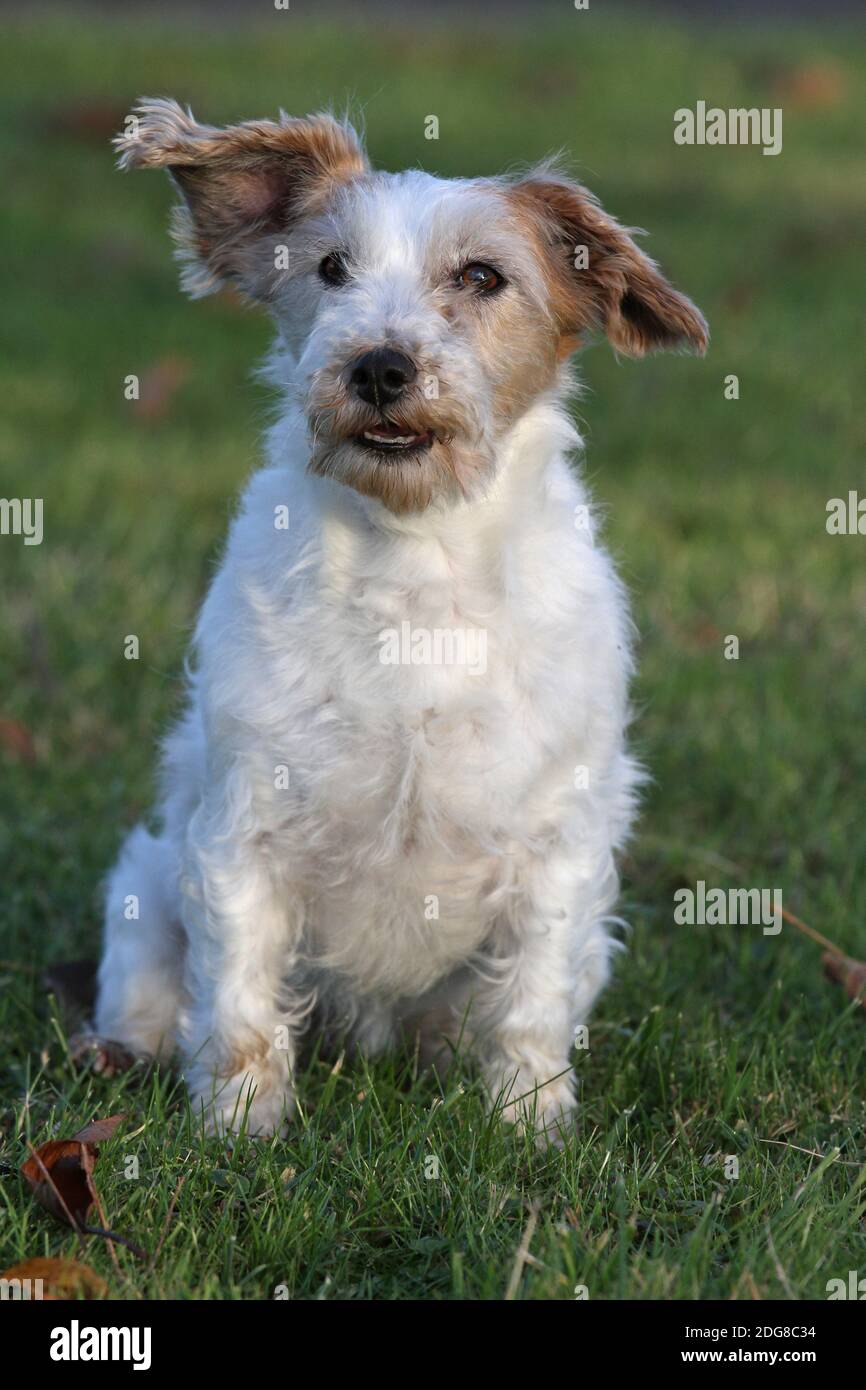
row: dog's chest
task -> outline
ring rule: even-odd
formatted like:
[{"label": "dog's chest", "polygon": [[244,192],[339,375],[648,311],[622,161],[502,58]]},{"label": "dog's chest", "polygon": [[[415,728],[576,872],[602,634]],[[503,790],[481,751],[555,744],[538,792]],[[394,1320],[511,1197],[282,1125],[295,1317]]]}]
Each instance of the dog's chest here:
[{"label": "dog's chest", "polygon": [[586,763],[602,769],[621,724],[615,597],[603,566],[564,532],[509,547],[507,541],[461,548],[425,541],[366,552],[356,536],[312,555],[290,592],[281,575],[229,574],[239,640],[222,686],[231,694],[233,727],[243,732],[244,756],[256,767],[255,797],[272,862],[304,898],[307,939],[313,953],[371,993],[420,994],[480,947],[514,893],[516,874],[561,835],[563,823],[573,815],[575,767]]},{"label": "dog's chest", "polygon": [[[394,873],[409,859],[432,881],[441,871],[476,874],[479,857],[497,857],[548,838],[573,804],[575,769],[585,764],[601,770],[621,732],[622,672],[616,592],[603,555],[580,541],[565,508],[537,515],[510,505],[492,526],[473,512],[463,535],[434,536],[414,533],[371,540],[354,528],[321,527],[290,580],[261,539],[266,525],[252,526],[252,510],[211,596],[202,627],[208,639],[207,663],[240,755],[253,767],[262,828],[293,873],[299,863],[316,889],[379,872]],[[232,643],[219,642],[230,613]]]},{"label": "dog's chest", "polygon": [[314,850],[304,860],[310,879],[308,922],[315,953],[368,991],[422,993],[481,945],[493,921],[488,904],[509,873],[507,853],[515,838],[527,832],[527,796],[545,756],[538,722],[540,714],[521,666],[527,649],[505,602],[493,592],[487,593],[483,624],[477,620],[481,609],[455,592],[447,599],[401,590],[392,609],[380,593],[325,617],[317,638],[341,659],[322,663],[324,700],[319,704],[296,783],[298,795],[293,831]]},{"label": "dog's chest", "polygon": [[311,799],[331,827],[331,838],[345,845],[360,837],[382,854],[420,852],[425,844],[474,847],[508,835],[523,810],[524,791],[538,774],[555,718],[538,677],[545,664],[543,636],[530,630],[520,604],[509,604],[497,584],[449,578],[424,584],[370,583],[322,615],[319,631],[323,698],[317,715],[316,761],[308,760],[304,777]]}]

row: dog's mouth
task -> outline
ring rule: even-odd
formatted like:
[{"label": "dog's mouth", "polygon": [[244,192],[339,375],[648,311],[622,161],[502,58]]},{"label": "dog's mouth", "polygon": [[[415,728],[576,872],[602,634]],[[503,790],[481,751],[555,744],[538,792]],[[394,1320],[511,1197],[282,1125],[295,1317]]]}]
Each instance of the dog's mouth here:
[{"label": "dog's mouth", "polygon": [[422,451],[431,447],[435,438],[434,432],[429,429],[419,432],[413,432],[405,426],[383,421],[373,425],[354,436],[354,443],[365,450],[381,454],[405,454]]}]

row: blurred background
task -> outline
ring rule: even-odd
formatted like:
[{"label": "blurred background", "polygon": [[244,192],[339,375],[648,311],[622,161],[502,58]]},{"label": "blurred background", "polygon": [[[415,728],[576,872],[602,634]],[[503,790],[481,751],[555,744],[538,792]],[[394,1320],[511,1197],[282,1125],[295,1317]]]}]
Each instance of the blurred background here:
[{"label": "blurred background", "polygon": [[[708,357],[617,361],[603,342],[580,359],[586,391],[575,408],[587,441],[584,467],[606,516],[606,539],[632,592],[641,640],[635,740],[654,777],[624,875],[633,962],[602,1007],[623,1018],[649,998],[721,1015],[746,1036],[770,984],[782,979],[804,1043],[839,1010],[807,942],[742,930],[703,936],[672,926],[672,893],[683,882],[782,887],[786,903],[854,953],[863,953],[866,741],[866,537],[827,535],[826,502],[866,485],[863,391],[866,37],[861,5],[792,3],[570,4],[267,4],[135,4],[0,7],[0,138],[5,209],[0,250],[6,284],[0,321],[0,458],[3,496],[44,498],[44,543],[0,536],[0,725],[3,957],[23,964],[96,951],[99,884],[123,832],[151,803],[156,740],[180,700],[182,655],[239,489],[256,463],[269,401],[251,374],[270,336],[265,318],[226,295],[194,305],[180,297],[166,227],[171,191],[163,175],[115,173],[109,141],[139,94],[174,95],[208,122],[344,107],[364,125],[372,158],[390,169],[418,165],[444,175],[487,174],[564,149],[573,170],[623,222],[649,229],[646,248],[707,315],[713,337]],[[673,111],[701,100],[715,106],[783,108],[783,153],[767,158],[755,147],[681,147],[673,142]],[[18,1058],[36,1043],[33,993],[14,975],[3,1030]],[[141,377],[141,400],[124,399],[127,375]],[[140,660],[124,660],[126,635],[139,636]],[[739,661],[724,660],[724,638],[739,637]],[[724,398],[728,375],[739,377],[739,400]],[[427,116],[439,118],[438,140],[424,139]]]}]

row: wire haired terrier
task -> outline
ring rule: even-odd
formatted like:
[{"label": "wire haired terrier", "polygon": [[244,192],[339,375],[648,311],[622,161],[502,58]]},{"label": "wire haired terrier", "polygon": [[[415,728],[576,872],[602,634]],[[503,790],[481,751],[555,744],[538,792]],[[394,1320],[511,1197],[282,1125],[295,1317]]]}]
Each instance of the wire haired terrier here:
[{"label": "wire haired terrier", "polygon": [[134,829],[109,879],[96,1028],[135,1051],[164,1057],[180,1044],[192,1093],[213,1131],[280,1132],[293,1107],[293,1074],[300,1039],[317,1028],[377,1053],[400,1035],[418,1038],[425,1057],[449,1056],[461,1040],[473,1049],[491,1100],[506,1117],[554,1138],[574,1104],[570,1048],[609,972],[611,910],[619,888],[614,858],[630,826],[640,773],[625,747],[631,662],[628,605],[609,558],[593,539],[587,493],[567,460],[580,441],[566,410],[569,359],[586,333],[600,328],[616,350],[637,356],[658,348],[706,349],[706,322],[587,191],[547,164],[519,177],[442,180],[416,170],[394,175],[372,170],[354,130],[329,116],[204,126],[172,100],[146,100],[118,144],[121,168],[168,168],[181,196],[174,224],[185,288],[196,298],[229,284],[270,309],[278,332],[266,374],[281,395],[263,469],[250,481],[197,625],[188,706],[165,744],[159,833]]}]

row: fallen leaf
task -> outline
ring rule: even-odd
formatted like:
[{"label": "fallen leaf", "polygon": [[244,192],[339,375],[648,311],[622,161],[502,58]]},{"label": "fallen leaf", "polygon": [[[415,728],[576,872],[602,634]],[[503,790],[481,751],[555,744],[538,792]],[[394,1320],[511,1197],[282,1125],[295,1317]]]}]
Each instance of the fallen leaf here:
[{"label": "fallen leaf", "polygon": [[29,728],[21,721],[9,718],[0,718],[0,746],[14,758],[18,761],[32,763],[36,760],[36,752],[32,734]]},{"label": "fallen leaf", "polygon": [[850,998],[856,1000],[862,1009],[866,1009],[866,963],[826,951],[822,957],[825,974],[831,979],[842,985]]},{"label": "fallen leaf", "polygon": [[839,104],[846,96],[847,83],[846,74],[836,65],[824,62],[804,66],[783,75],[776,83],[776,97],[787,106],[793,109],[809,110],[823,108]]},{"label": "fallen leaf", "polygon": [[6,1269],[0,1276],[3,1281],[18,1281],[28,1292],[21,1295],[32,1300],[50,1301],[72,1299],[100,1299],[108,1296],[109,1291],[105,1281],[86,1264],[69,1259],[45,1257],[36,1257]]},{"label": "fallen leaf", "polygon": [[94,1146],[111,1138],[125,1116],[121,1113],[101,1120],[94,1121],[84,1127],[73,1136],[74,1141],[90,1146]]},{"label": "fallen leaf", "polygon": [[20,1169],[37,1201],[57,1219],[79,1231],[85,1230],[91,1209],[98,1200],[92,1177],[98,1153],[96,1145],[110,1138],[124,1118],[122,1113],[90,1124],[69,1139],[48,1141],[32,1152]]},{"label": "fallen leaf", "polygon": [[720,646],[722,637],[721,630],[708,619],[703,619],[692,626],[689,634],[694,645],[703,649]]}]

